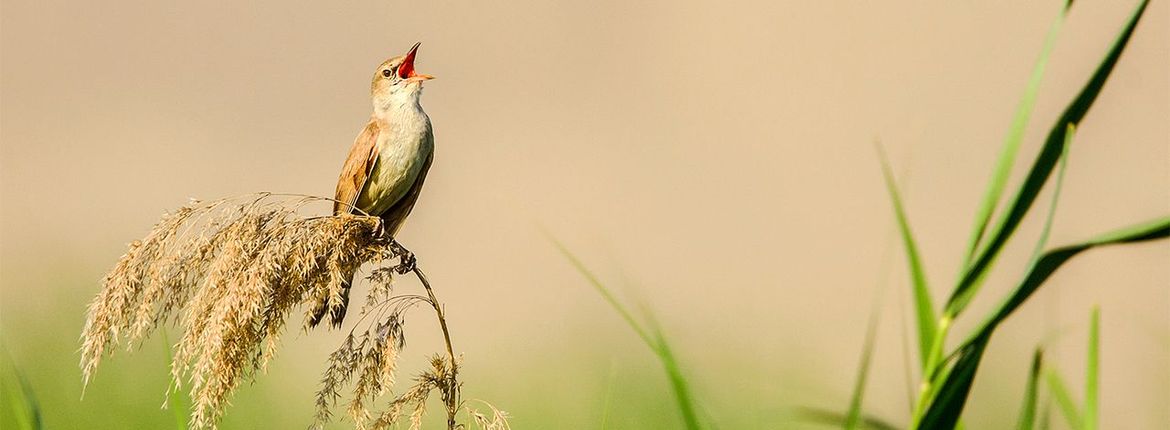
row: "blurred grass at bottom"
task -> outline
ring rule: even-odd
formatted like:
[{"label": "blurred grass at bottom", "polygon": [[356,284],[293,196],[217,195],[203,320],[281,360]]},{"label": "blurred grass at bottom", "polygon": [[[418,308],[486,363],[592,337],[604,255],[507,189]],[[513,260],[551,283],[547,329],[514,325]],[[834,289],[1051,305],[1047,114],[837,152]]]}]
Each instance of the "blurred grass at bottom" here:
[{"label": "blurred grass at bottom", "polygon": [[[57,278],[45,281],[34,290],[43,295],[34,300],[16,296],[14,285],[0,285],[6,297],[0,319],[1,371],[4,386],[0,393],[0,429],[22,429],[12,406],[19,403],[15,371],[25,378],[32,391],[41,416],[42,429],[176,429],[176,412],[162,408],[169,381],[169,359],[161,332],[155,332],[147,342],[128,351],[125,343],[104,358],[83,396],[78,351],[86,304],[97,289],[92,279],[58,273]],[[612,366],[606,341],[626,334],[610,334],[608,338],[594,333],[596,341],[583,344],[578,351],[557,351],[524,360],[545,362],[510,363],[491,356],[491,351],[468,351],[463,375],[465,399],[485,399],[511,414],[514,428],[541,428],[555,422],[561,428],[600,428],[607,390],[609,394],[607,428],[649,428],[674,427],[678,421],[667,387],[651,358],[633,365]],[[221,424],[220,429],[305,428],[312,422],[316,384],[339,333],[304,335],[295,327],[284,334],[281,351],[266,373],[239,388]],[[397,388],[404,389],[428,352],[423,345],[408,345],[401,359]],[[436,396],[432,396],[428,421],[441,422],[442,409]],[[175,327],[167,328],[168,341],[176,342],[181,334]],[[185,390],[172,396],[184,406],[189,404]],[[335,420],[329,428],[353,428],[347,421]],[[335,417],[344,416],[344,404],[334,408]],[[468,405],[484,411],[485,406],[471,401]],[[421,327],[415,336],[426,336]]]},{"label": "blurred grass at bottom", "polygon": [[[82,380],[78,366],[79,334],[84,323],[85,306],[96,291],[95,282],[83,276],[57,273],[54,279],[42,280],[36,297],[16,297],[11,278],[2,286],[6,301],[0,319],[4,384],[15,383],[13,369],[22,375],[32,389],[44,429],[176,429],[176,411],[162,408],[169,381],[169,359],[161,332],[155,332],[147,342],[129,352],[124,344],[105,357],[82,398]],[[498,353],[482,350],[468,351],[463,372],[464,396],[471,408],[487,409],[473,400],[483,399],[510,413],[513,428],[612,428],[680,428],[682,424],[667,382],[653,356],[624,330],[612,331],[583,322],[568,335],[589,342],[537,341],[524,354],[505,348]],[[284,334],[281,353],[253,383],[245,383],[234,396],[220,429],[305,428],[311,423],[316,385],[327,358],[341,333],[303,334],[295,327]],[[729,428],[772,428],[789,419],[779,405],[763,404],[758,392],[722,388],[737,398],[704,399],[718,402],[704,405],[701,414],[718,413],[717,421]],[[404,389],[429,352],[419,341],[407,346],[401,359],[397,388]],[[14,390],[4,387],[0,404],[0,429],[20,429],[19,418],[12,410]],[[438,398],[432,396],[427,428],[437,428],[443,418]],[[701,392],[704,381],[719,380],[718,376],[689,366]],[[181,333],[173,327],[166,329],[169,342],[176,342]],[[728,362],[717,370],[747,371],[737,364]],[[190,405],[185,392],[173,394],[181,406]],[[334,420],[331,429],[353,428],[347,421]],[[343,404],[333,410],[336,417],[345,415]],[[414,336],[427,336],[421,326]]]},{"label": "blurred grass at bottom", "polygon": [[[663,370],[650,351],[613,316],[614,320],[569,322],[566,332],[534,340],[513,335],[509,340],[524,345],[492,341],[467,351],[461,377],[468,406],[485,410],[475,399],[484,399],[510,414],[513,428],[645,429],[650,428],[682,428],[683,424]],[[175,411],[162,408],[169,381],[169,359],[158,331],[143,345],[128,353],[125,344],[102,361],[83,398],[78,351],[86,304],[96,292],[96,282],[86,276],[57,273],[54,278],[40,281],[36,296],[16,296],[12,277],[5,279],[3,309],[0,319],[4,384],[12,383],[11,368],[20,371],[33,389],[45,429],[176,429]],[[827,383],[832,370],[795,345],[782,364],[735,352],[749,347],[741,344],[721,353],[698,345],[686,336],[673,336],[679,359],[699,401],[699,418],[723,428],[832,428],[796,420],[790,410],[796,405],[842,410],[847,406],[848,386]],[[294,327],[283,334],[282,349],[265,374],[239,388],[219,428],[224,429],[304,429],[312,422],[315,390],[326,359],[343,334],[334,332],[304,334]],[[430,353],[427,327],[407,326],[412,339],[401,357],[397,388],[403,390]],[[0,388],[0,429],[21,429],[11,409],[13,390]],[[441,428],[442,410],[437,397],[432,396],[426,428]],[[167,328],[169,342],[176,342],[181,334],[176,328]],[[348,421],[335,420],[330,429],[353,428]],[[345,404],[334,408],[335,417],[344,416]],[[184,390],[176,399],[189,404]],[[417,315],[415,325],[426,318]]]}]

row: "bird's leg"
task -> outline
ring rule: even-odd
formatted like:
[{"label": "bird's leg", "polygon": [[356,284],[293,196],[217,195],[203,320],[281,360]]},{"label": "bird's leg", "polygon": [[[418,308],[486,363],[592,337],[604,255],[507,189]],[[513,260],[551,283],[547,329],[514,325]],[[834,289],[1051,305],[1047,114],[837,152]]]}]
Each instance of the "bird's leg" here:
[{"label": "bird's leg", "polygon": [[375,237],[380,238],[387,236],[387,231],[385,227],[385,220],[378,216],[375,227],[373,231]]},{"label": "bird's leg", "polygon": [[399,264],[394,269],[399,275],[404,274],[414,271],[416,264],[416,258],[414,254],[403,246],[396,240],[392,239],[390,244],[391,250],[399,259]]}]

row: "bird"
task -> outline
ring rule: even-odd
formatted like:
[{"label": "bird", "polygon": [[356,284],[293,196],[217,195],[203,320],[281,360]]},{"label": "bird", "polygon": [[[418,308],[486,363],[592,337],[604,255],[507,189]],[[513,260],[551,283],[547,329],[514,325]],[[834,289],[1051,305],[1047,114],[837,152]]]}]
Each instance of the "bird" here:
[{"label": "bird", "polygon": [[[380,234],[390,236],[392,249],[400,258],[399,273],[410,272],[414,263],[414,256],[393,239],[414,207],[433,160],[434,139],[431,121],[421,106],[420,98],[424,82],[435,77],[415,71],[415,61],[420,43],[415,43],[405,55],[396,56],[381,63],[374,75],[371,83],[372,115],[364,128],[357,136],[344,163],[336,188],[333,209],[333,215],[361,214],[380,217]],[[309,322],[310,328],[318,325],[329,311],[333,327],[340,327],[345,315],[353,274],[342,285],[341,304],[324,303],[314,310]]]}]

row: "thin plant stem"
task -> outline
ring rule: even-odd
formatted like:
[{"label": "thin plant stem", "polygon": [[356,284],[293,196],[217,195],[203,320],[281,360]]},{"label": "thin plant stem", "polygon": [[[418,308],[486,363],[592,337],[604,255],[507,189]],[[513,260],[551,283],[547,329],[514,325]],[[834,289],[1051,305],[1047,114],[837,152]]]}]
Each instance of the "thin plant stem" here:
[{"label": "thin plant stem", "polygon": [[417,265],[412,270],[426,291],[431,304],[434,309],[443,334],[446,348],[451,365],[451,369],[448,378],[448,391],[443,393],[443,398],[447,411],[447,425],[449,430],[456,430],[456,415],[459,404],[459,390],[457,379],[458,368],[443,309],[435,295],[427,277]]}]

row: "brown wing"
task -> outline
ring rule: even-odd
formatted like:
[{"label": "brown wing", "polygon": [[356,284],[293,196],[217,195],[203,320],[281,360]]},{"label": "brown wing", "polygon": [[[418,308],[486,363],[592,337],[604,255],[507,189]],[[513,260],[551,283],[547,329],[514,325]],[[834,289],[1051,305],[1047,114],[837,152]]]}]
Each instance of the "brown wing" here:
[{"label": "brown wing", "polygon": [[379,132],[379,128],[376,121],[371,120],[357,137],[347,157],[337,184],[333,211],[335,215],[345,213],[352,213],[359,196],[364,188],[377,158],[377,140]]},{"label": "brown wing", "polygon": [[402,226],[406,218],[410,213],[417,200],[430,167],[434,156],[432,151],[427,157],[416,179],[406,194],[396,202],[387,212],[382,215],[387,232],[393,237]]}]

